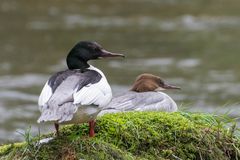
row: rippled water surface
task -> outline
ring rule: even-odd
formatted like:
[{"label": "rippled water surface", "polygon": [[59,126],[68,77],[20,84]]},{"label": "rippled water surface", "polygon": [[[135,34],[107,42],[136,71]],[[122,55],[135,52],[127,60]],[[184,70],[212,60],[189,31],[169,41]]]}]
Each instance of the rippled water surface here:
[{"label": "rippled water surface", "polygon": [[186,0],[105,0],[99,1],[75,0],[71,1],[63,0],[56,1],[2,0],[0,4],[0,93],[0,143],[20,140],[24,137],[18,132],[23,132],[32,125],[32,133],[37,134],[39,127],[41,132],[47,132],[54,129],[50,124],[37,125],[36,121],[39,115],[37,103],[38,96],[45,82],[52,73],[66,68],[65,61],[65,56],[74,44],[80,40],[93,40],[98,42],[110,51],[125,53],[126,59],[112,59],[90,62],[104,71],[113,89],[114,94],[126,91],[131,85],[137,75],[141,73],[148,72],[161,76],[168,82],[182,87],[182,91],[167,91],[168,94],[174,98],[182,110],[221,113],[229,112],[230,116],[239,116],[240,112],[240,74],[239,70],[240,50],[240,1],[234,0],[198,0],[194,1]]}]

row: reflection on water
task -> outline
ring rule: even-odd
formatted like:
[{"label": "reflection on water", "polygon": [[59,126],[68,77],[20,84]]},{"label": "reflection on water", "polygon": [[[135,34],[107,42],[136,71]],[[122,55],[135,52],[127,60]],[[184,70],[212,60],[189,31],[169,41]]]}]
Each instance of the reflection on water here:
[{"label": "reflection on water", "polygon": [[134,0],[116,1],[105,0],[97,1],[74,0],[70,2],[65,0],[43,2],[39,1],[32,2],[25,0],[19,1],[15,0],[9,1],[3,0],[0,5],[0,51],[0,126],[0,143],[24,139],[18,132],[22,132],[31,125],[33,134],[37,134],[39,127],[41,132],[47,132],[54,129],[51,124],[38,125],[36,121],[39,115],[37,103],[38,96],[45,82],[52,73],[66,68],[65,57],[70,48],[79,40],[95,40],[109,50],[125,53],[126,60],[107,60],[90,62],[103,70],[107,77],[115,95],[129,89],[137,75],[145,72],[149,72],[160,76],[169,83],[181,86],[182,91],[167,91],[178,103],[182,110],[208,112],[220,114],[228,112],[232,116],[239,116],[240,110],[239,104],[240,76],[239,68],[240,50],[239,40],[240,32],[240,11],[237,7],[240,3],[233,0],[219,2],[215,0],[210,2],[202,0],[183,2],[184,1],[154,0],[148,1],[144,0],[138,1]]},{"label": "reflection on water", "polygon": [[[61,21],[61,28],[68,29],[74,29],[80,27],[99,27],[110,28],[114,27],[119,28],[123,27],[152,28],[159,30],[167,31],[186,30],[195,31],[199,31],[203,30],[206,31],[228,27],[240,27],[240,17],[211,17],[205,16],[197,17],[190,15],[184,15],[180,17],[173,19],[169,20],[150,17],[145,16],[141,17],[133,17],[125,18],[117,16],[97,17],[86,16],[75,14],[68,14],[70,15],[65,15]],[[50,21],[32,21],[27,24],[27,28],[35,30],[49,30],[59,28],[59,22],[53,23]]]},{"label": "reflection on water", "polygon": [[176,68],[187,69],[185,68],[193,69],[198,66],[200,65],[200,61],[201,60],[192,58],[190,59],[187,58],[182,60],[175,60],[172,58],[163,57],[161,58],[156,58],[140,59],[136,58],[123,61],[117,61],[111,60],[113,61],[109,62],[109,67],[114,68],[122,69],[124,68],[130,70],[138,70],[143,68],[147,69],[153,67],[151,68],[155,68],[155,70],[161,69],[162,71],[163,69],[167,72],[170,72],[173,67]]}]

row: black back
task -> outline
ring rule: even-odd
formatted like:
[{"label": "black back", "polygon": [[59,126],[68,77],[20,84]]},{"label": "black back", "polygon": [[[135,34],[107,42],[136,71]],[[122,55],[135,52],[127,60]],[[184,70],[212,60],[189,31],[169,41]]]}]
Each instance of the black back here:
[{"label": "black back", "polygon": [[54,93],[58,86],[66,79],[70,76],[73,75],[78,77],[78,87],[77,91],[78,91],[85,86],[89,84],[94,84],[100,81],[102,77],[101,74],[96,71],[87,69],[83,72],[80,70],[68,70],[58,72],[49,78],[48,84],[51,88],[53,92]]}]

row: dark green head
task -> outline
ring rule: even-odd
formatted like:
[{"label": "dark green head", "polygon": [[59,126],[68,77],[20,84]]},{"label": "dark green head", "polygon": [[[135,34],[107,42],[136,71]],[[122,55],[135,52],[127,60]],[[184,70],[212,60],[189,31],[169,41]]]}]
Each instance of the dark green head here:
[{"label": "dark green head", "polygon": [[88,66],[87,61],[97,59],[101,57],[124,57],[124,54],[112,53],[103,49],[98,43],[94,42],[84,41],[82,41],[78,43],[72,48],[67,57],[67,64],[69,69],[84,69],[89,67],[89,64]]}]

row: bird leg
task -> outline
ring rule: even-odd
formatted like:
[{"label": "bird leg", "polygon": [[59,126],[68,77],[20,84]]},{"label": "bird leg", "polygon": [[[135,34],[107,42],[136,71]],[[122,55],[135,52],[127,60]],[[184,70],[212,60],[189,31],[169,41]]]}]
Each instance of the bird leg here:
[{"label": "bird leg", "polygon": [[59,136],[59,124],[58,123],[54,123],[55,128],[56,132],[56,135]]},{"label": "bird leg", "polygon": [[90,122],[89,120],[89,137],[94,137],[95,132],[94,134],[94,128],[96,123],[95,120],[91,120]]}]

